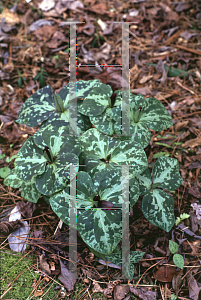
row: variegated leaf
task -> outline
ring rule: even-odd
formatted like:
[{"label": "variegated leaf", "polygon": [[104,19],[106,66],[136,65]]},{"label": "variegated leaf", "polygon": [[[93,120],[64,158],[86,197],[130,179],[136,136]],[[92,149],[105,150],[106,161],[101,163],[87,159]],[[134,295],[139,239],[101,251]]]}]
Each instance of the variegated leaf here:
[{"label": "variegated leaf", "polygon": [[27,100],[22,106],[20,109],[18,118],[16,121],[17,123],[26,124],[27,126],[34,127],[46,120],[47,120],[56,109],[54,102],[54,95],[51,87],[50,86],[46,86],[41,89],[40,89],[27,99]]},{"label": "variegated leaf", "polygon": [[[28,125],[29,126],[34,127],[43,122],[46,121],[42,126],[45,127],[49,124],[59,126],[69,126],[69,100],[73,99],[72,97],[79,99],[87,96],[90,91],[94,86],[99,84],[101,82],[99,80],[81,81],[82,81],[69,83],[69,84],[60,90],[59,95],[63,101],[64,112],[58,112],[55,103],[55,96],[50,86],[46,86],[39,90],[30,97],[28,99],[22,106],[20,110],[18,119],[16,122]],[[77,133],[79,134],[90,128],[89,119],[83,116],[77,111]],[[72,92],[76,88],[76,94],[69,94],[71,88]],[[76,129],[75,124],[71,124],[74,129]]]},{"label": "variegated leaf", "polygon": [[[136,180],[138,180],[139,184],[139,190],[140,196],[143,195],[145,195],[149,190],[150,192],[152,182],[151,175],[151,174],[148,168],[145,170],[141,173],[142,174],[137,175]],[[135,172],[134,174],[132,171],[130,172],[132,177],[136,176],[135,175]]]},{"label": "variegated leaf", "polygon": [[64,153],[75,153],[78,157],[81,151],[80,148],[80,143],[78,137],[74,136],[69,136],[67,132],[68,127],[64,126],[65,127],[59,127],[50,125],[46,127],[41,129],[34,134],[34,141],[38,148],[44,149],[46,145],[52,152],[53,156],[57,156],[58,154],[61,156],[66,154]]},{"label": "variegated leaf", "polygon": [[34,142],[34,137],[32,136],[28,138],[23,145],[19,151],[18,150],[17,156],[20,157],[20,156],[22,157],[26,154],[30,152],[30,151],[35,154],[37,153],[38,154],[43,155],[43,151],[39,148],[38,148]]},{"label": "variegated leaf", "polygon": [[[127,116],[128,120],[130,119],[129,136],[126,137],[122,135],[121,137],[121,119],[120,117],[121,113],[121,109],[119,106],[118,108],[114,108],[111,113],[112,114],[112,118],[116,120],[116,121],[114,124],[114,134],[116,135],[122,140],[128,139],[140,144],[141,144],[142,147],[145,148],[148,146],[151,139],[151,133],[147,125],[148,124],[146,124],[140,120],[139,122],[135,123],[131,117],[132,116]],[[119,115],[119,120],[118,118]]]},{"label": "variegated leaf", "polygon": [[92,89],[87,96],[83,101],[82,105],[79,107],[78,111],[81,113],[90,117],[92,117],[100,115],[105,111],[107,107],[109,107],[108,99],[109,99],[113,92],[110,86],[102,83],[100,83],[100,84]]},{"label": "variegated leaf", "polygon": [[174,212],[174,203],[172,197],[162,190],[158,189],[155,189],[144,195],[142,202],[142,210],[145,217],[149,222],[162,229],[166,231],[167,232],[169,232],[173,226],[175,221]]},{"label": "variegated leaf", "polygon": [[[96,79],[95,80],[91,80],[87,81],[80,80],[76,82],[71,82],[69,83],[64,87],[60,90],[59,95],[62,99],[64,102],[64,106],[66,107],[69,102],[69,100],[72,100],[74,96],[75,98],[76,96],[77,100],[82,99],[80,98],[85,98],[89,93],[95,86],[100,84],[100,80]],[[73,93],[74,89],[76,92],[76,94]],[[70,91],[71,89],[71,93]]]},{"label": "variegated leaf", "polygon": [[154,98],[147,98],[146,100],[147,106],[144,110],[142,115],[140,119],[140,121],[146,123],[149,128],[156,131],[161,131],[166,129],[172,126],[173,125],[172,118],[165,107],[164,106],[160,101]]},{"label": "variegated leaf", "polygon": [[130,206],[133,207],[134,205],[138,200],[140,195],[140,191],[139,184],[136,178],[135,177],[130,179],[129,178],[130,194]]},{"label": "variegated leaf", "polygon": [[93,177],[94,185],[98,190],[98,195],[100,195],[100,199],[106,201],[108,201],[114,204],[114,208],[121,208],[122,206],[122,170],[118,168],[114,168],[110,170],[103,170],[99,172],[96,173]]},{"label": "variegated leaf", "polygon": [[15,168],[16,172],[20,179],[21,179],[25,181],[30,181],[33,176],[39,175],[45,172],[45,169],[47,160],[40,154],[31,152],[31,148],[29,153],[24,153],[24,156],[17,157],[15,160]]},{"label": "variegated leaf", "polygon": [[38,199],[40,198],[41,194],[37,189],[35,183],[35,179],[34,177],[29,181],[23,181],[20,189],[21,193],[21,196],[25,199],[34,203],[37,203]]},{"label": "variegated leaf", "polygon": [[36,179],[36,186],[38,190],[39,191],[43,194],[49,196],[50,196],[60,190],[65,188],[70,178],[70,164],[79,165],[79,160],[77,156],[75,154],[71,153],[66,153],[62,156],[57,155],[56,159],[53,163],[46,166],[45,172],[43,172],[43,174],[37,176]]},{"label": "variegated leaf", "polygon": [[154,165],[152,172],[153,174],[153,183],[161,182],[160,183],[159,187],[170,191],[174,191],[176,189],[182,184],[183,180],[179,172],[179,164],[177,160],[178,159],[161,156],[160,156],[157,161]]},{"label": "variegated leaf", "polygon": [[[66,133],[69,134],[69,128],[70,124],[69,117],[69,104],[67,104],[66,108],[65,106],[65,111],[63,112],[54,111],[50,117],[41,125],[41,128],[48,127],[46,126],[51,125],[59,127],[66,126]],[[86,131],[87,130],[91,127],[91,123],[90,122],[89,117],[85,116],[78,112],[78,110],[77,109],[77,114],[74,116],[72,113],[71,120],[71,126],[74,132],[79,135]],[[83,101],[79,101],[76,103],[77,107],[78,109]]]},{"label": "variegated leaf", "polygon": [[92,179],[89,174],[83,171],[79,171],[77,175],[77,208],[92,208],[93,206],[93,199],[98,193],[97,187],[95,187]]},{"label": "variegated leaf", "polygon": [[70,191],[69,187],[66,187],[65,189],[51,196],[49,199],[50,204],[52,209],[55,213],[62,221],[68,225],[69,225],[70,220],[69,213],[69,204],[70,196],[69,198]]},{"label": "variegated leaf", "polygon": [[[141,173],[148,165],[147,158],[145,153],[143,149],[139,145],[129,141],[130,140],[122,141],[112,138],[100,133],[97,129],[90,129],[80,137],[82,144],[83,151],[81,154],[81,161],[84,161],[86,166],[84,171],[89,172],[93,176],[95,172],[102,170],[107,169],[117,168],[123,164],[132,165],[130,168],[136,172],[136,174]],[[111,155],[108,164],[101,160],[106,159],[106,158]]]},{"label": "variegated leaf", "polygon": [[10,171],[10,172],[5,178],[3,183],[7,186],[11,186],[13,188],[19,188],[22,184],[23,181],[20,179],[15,170],[15,168]]},{"label": "variegated leaf", "polygon": [[[145,253],[146,252],[136,251],[131,251],[130,254],[130,263],[128,263],[128,268],[126,268],[126,274],[125,274],[127,278],[128,279],[132,280],[134,273],[134,263],[138,263],[143,257]],[[109,255],[106,256],[108,261],[111,262],[116,265],[122,265],[122,254],[120,253],[111,253],[113,254]]]},{"label": "variegated leaf", "polygon": [[101,115],[93,117],[90,117],[90,120],[93,125],[101,132],[107,135],[112,136],[114,132],[114,120],[109,117],[108,112],[108,111],[112,110],[111,108],[107,108]]},{"label": "variegated leaf", "polygon": [[91,210],[78,210],[78,215],[77,224],[78,230],[84,242],[96,251],[104,254],[108,254],[112,253],[121,239],[122,231],[122,214],[121,210],[106,210],[98,208]]}]

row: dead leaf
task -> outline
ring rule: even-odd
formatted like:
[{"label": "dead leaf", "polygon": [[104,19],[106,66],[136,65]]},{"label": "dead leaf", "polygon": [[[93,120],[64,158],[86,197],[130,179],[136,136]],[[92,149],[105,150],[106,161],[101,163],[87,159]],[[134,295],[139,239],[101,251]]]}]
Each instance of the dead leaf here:
[{"label": "dead leaf", "polygon": [[141,287],[143,288],[134,288],[130,287],[130,292],[134,293],[133,294],[141,299],[146,300],[156,300],[156,292],[154,292],[145,288]]},{"label": "dead leaf", "polygon": [[54,26],[45,25],[41,27],[35,31],[34,30],[34,35],[38,38],[36,39],[43,40],[45,42],[49,40],[54,33],[56,28],[55,26]]},{"label": "dead leaf", "polygon": [[16,24],[20,23],[20,19],[17,13],[16,12],[12,12],[7,8],[5,6],[0,16],[1,21],[2,19],[2,18],[6,20],[6,23],[10,24],[8,25]]},{"label": "dead leaf", "polygon": [[46,260],[45,256],[43,254],[39,256],[40,267],[42,271],[46,273],[51,274],[51,272],[49,266],[49,265]]},{"label": "dead leaf", "polygon": [[199,287],[193,275],[192,276],[192,271],[188,273],[187,273],[186,277],[187,279],[189,290],[189,298],[193,300],[198,300],[200,299],[199,296],[201,289],[201,287]]},{"label": "dead leaf", "polygon": [[31,202],[26,202],[28,203],[21,201],[20,202],[16,202],[18,203],[16,204],[22,215],[26,218],[31,218],[33,214],[33,213],[36,209],[37,208],[35,203]]},{"label": "dead leaf", "polygon": [[188,189],[188,193],[199,199],[201,198],[201,194],[199,188],[197,187],[191,186],[193,187],[191,187]]},{"label": "dead leaf", "polygon": [[116,287],[115,285],[114,292],[114,300],[120,300],[124,299],[127,294],[128,294],[129,290],[129,286],[117,285]]},{"label": "dead leaf", "polygon": [[182,147],[188,147],[193,148],[197,146],[201,145],[201,138],[197,137],[197,138],[186,141],[183,145],[182,143]]},{"label": "dead leaf", "polygon": [[67,0],[59,0],[56,5],[55,8],[56,12],[61,15],[63,13],[68,9],[75,10],[78,8],[79,8],[83,9],[84,7],[84,6],[81,1]]},{"label": "dead leaf", "polygon": [[187,120],[185,121],[181,121],[177,122],[174,126],[175,131],[179,131],[184,128],[186,128],[186,126],[187,126],[189,121]]},{"label": "dead leaf", "polygon": [[149,95],[153,95],[153,94],[150,90],[148,86],[147,86],[140,88],[132,89],[131,92],[135,94],[142,94],[144,96]]},{"label": "dead leaf", "polygon": [[178,275],[174,275],[172,279],[172,285],[173,289],[176,294],[177,295],[178,295],[179,289],[182,283],[183,271],[184,270],[181,270]]},{"label": "dead leaf", "polygon": [[43,0],[42,2],[38,4],[38,8],[42,10],[43,11],[47,11],[54,8],[55,4],[55,0],[47,0],[49,1]]},{"label": "dead leaf", "polygon": [[38,297],[42,295],[43,294],[43,290],[36,290],[34,293],[34,297]]},{"label": "dead leaf", "polygon": [[143,84],[150,80],[153,76],[154,75],[150,75],[146,76],[143,76],[139,81],[140,84]]},{"label": "dead leaf", "polygon": [[61,275],[59,275],[58,279],[62,282],[64,286],[68,291],[72,291],[74,288],[75,282],[76,284],[77,276],[77,272],[75,272],[73,273],[68,270],[66,266],[62,263],[61,259],[59,259],[60,261],[61,271]]},{"label": "dead leaf", "polygon": [[12,222],[5,221],[0,223],[0,231],[2,235],[7,235],[18,229],[22,227],[22,225],[21,220],[18,220],[14,221],[10,221]]},{"label": "dead leaf", "polygon": [[52,26],[53,22],[51,21],[49,21],[44,19],[40,19],[36,21],[29,26],[29,30],[30,32],[38,30],[39,28],[46,25],[51,26]]},{"label": "dead leaf", "polygon": [[94,287],[92,289],[93,294],[94,293],[99,293],[97,292],[103,293],[104,292],[104,288],[103,290],[97,282],[93,282]]},{"label": "dead leaf", "polygon": [[171,266],[165,265],[167,266],[162,265],[153,275],[155,279],[161,282],[171,282],[174,275],[175,275],[176,271],[176,266],[174,267],[175,266]]},{"label": "dead leaf", "polygon": [[55,31],[50,42],[48,43],[48,47],[54,49],[55,49],[64,42],[66,42],[67,44],[68,40],[65,36],[61,31]]}]

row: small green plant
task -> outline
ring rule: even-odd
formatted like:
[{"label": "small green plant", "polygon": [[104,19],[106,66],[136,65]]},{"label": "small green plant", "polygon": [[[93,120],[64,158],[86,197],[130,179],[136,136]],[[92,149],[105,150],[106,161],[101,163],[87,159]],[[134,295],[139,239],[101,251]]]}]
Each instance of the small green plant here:
[{"label": "small green plant", "polygon": [[182,221],[185,219],[189,218],[191,216],[188,214],[184,213],[179,216],[181,217],[177,217],[175,223],[176,226]]},{"label": "small green plant", "polygon": [[[3,178],[7,177],[8,174],[10,174],[11,170],[9,167],[5,166],[5,167],[0,168],[0,177]],[[10,163],[11,161],[17,157],[17,155],[13,155],[11,158],[7,157],[6,157],[5,161],[6,163]],[[3,160],[5,158],[5,154],[0,154],[0,160]]]},{"label": "small green plant", "polygon": [[[149,129],[160,131],[172,127],[172,118],[161,102],[154,98],[145,99],[142,95],[128,94],[131,109],[127,111],[127,116],[130,121],[129,136],[121,136],[122,124],[122,90],[112,91],[110,86],[102,83],[98,80],[81,81],[67,84],[58,94],[54,94],[51,87],[45,86],[30,97],[21,107],[17,123],[24,124],[33,127],[41,124],[40,129],[26,141],[19,151],[15,160],[15,167],[5,179],[5,184],[16,188],[20,187],[22,197],[36,203],[42,194],[62,221],[69,225],[69,209],[73,200],[77,209],[77,228],[78,232],[91,251],[105,259],[115,256],[120,262],[121,251],[118,247],[122,237],[122,185],[125,181],[122,175],[122,165],[129,165],[130,207],[134,206],[140,196],[143,196],[142,207],[144,215],[151,223],[168,232],[174,224],[174,201],[168,192],[178,188],[183,181],[179,173],[179,165],[176,159],[160,155],[153,167],[152,176],[149,171],[147,157],[144,149],[149,143],[151,139],[151,133]],[[71,197],[70,172],[71,165],[76,166],[76,198]],[[77,120],[70,118],[70,102],[77,98]],[[133,264],[140,260],[144,252],[134,251],[131,256]],[[74,134],[70,135],[70,123]],[[70,92],[76,88],[76,94]],[[130,275],[134,269],[130,269]]]},{"label": "small green plant", "polygon": [[16,70],[18,74],[18,81],[17,82],[19,87],[21,88],[23,83],[24,81],[25,83],[26,79],[25,77],[22,77],[21,71],[20,71],[15,67]]},{"label": "small green plant", "polygon": [[39,80],[40,88],[44,87],[45,85],[45,77],[43,76],[48,76],[48,74],[49,73],[45,72],[44,68],[41,68],[40,72],[34,77],[34,81]]},{"label": "small green plant", "polygon": [[184,260],[183,256],[175,252],[178,252],[179,246],[177,243],[171,240],[169,240],[169,247],[170,251],[173,255],[173,261],[175,265],[181,269],[183,269],[184,265]]}]

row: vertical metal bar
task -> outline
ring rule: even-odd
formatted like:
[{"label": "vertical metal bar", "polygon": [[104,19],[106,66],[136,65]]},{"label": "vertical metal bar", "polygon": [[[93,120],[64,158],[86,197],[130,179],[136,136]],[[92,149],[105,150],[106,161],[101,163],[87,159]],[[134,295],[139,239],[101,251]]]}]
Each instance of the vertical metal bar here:
[{"label": "vertical metal bar", "polygon": [[[70,75],[69,108],[69,135],[77,135],[77,108],[76,85],[76,23],[70,23],[70,48],[69,67]],[[69,212],[70,216],[69,239],[69,260],[70,258],[69,270],[72,272],[76,272],[76,279],[77,277],[77,257],[75,258],[77,254],[77,219],[76,196],[76,166],[70,165],[70,207]]]},{"label": "vertical metal bar", "polygon": [[130,77],[129,64],[129,23],[122,23],[122,135],[124,135],[128,136],[129,134],[129,127],[130,123],[129,116],[130,109],[129,104],[130,84],[129,85],[130,80],[129,75]]},{"label": "vertical metal bar", "polygon": [[76,166],[74,165],[70,165],[70,192],[69,211],[70,222],[69,233],[69,261],[70,259],[69,267],[69,271],[73,273],[76,272],[76,280],[77,278],[77,258],[75,259],[76,254],[77,256],[77,216],[76,197]]},{"label": "vertical metal bar", "polygon": [[[129,105],[130,85],[129,57],[129,23],[123,23],[122,26],[122,135],[129,135],[130,120],[129,116],[130,109]],[[129,165],[122,165],[122,276],[127,278],[126,274],[129,273],[125,271],[130,269],[130,253],[129,230]]]},{"label": "vertical metal bar", "polygon": [[129,230],[129,165],[122,165],[122,276],[127,279],[127,275],[126,274],[130,273],[130,251]]},{"label": "vertical metal bar", "polygon": [[71,25],[70,23],[70,54],[69,61],[70,81],[70,86],[69,97],[70,95],[69,102],[69,124],[70,122],[69,131],[69,135],[77,135],[77,106],[76,87],[76,23],[72,23]]}]

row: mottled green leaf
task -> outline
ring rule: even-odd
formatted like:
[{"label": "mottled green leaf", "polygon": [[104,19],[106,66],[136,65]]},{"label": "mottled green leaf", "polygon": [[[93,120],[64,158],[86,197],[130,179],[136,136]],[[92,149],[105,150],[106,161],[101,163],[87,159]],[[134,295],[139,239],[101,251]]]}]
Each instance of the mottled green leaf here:
[{"label": "mottled green leaf", "polygon": [[[83,151],[81,154],[81,161],[86,164],[85,171],[88,172],[93,176],[94,173],[101,170],[108,169],[117,168],[123,164],[128,165],[132,165],[130,168],[136,172],[136,174],[141,173],[148,165],[147,158],[145,153],[143,149],[137,144],[128,140],[122,141],[116,138],[112,138],[100,133],[97,129],[91,128],[80,137],[82,144]],[[108,163],[106,163],[102,160],[107,158],[110,154],[111,156]]]},{"label": "mottled green leaf", "polygon": [[69,136],[66,132],[68,128],[67,126],[59,127],[50,125],[46,127],[41,129],[34,134],[34,141],[37,146],[43,150],[45,146],[49,147],[52,152],[53,156],[57,156],[59,154],[63,155],[64,154],[70,152],[79,155],[81,151],[80,149],[80,145],[78,137],[74,136]]},{"label": "mottled green leaf", "polygon": [[79,171],[77,175],[77,208],[92,208],[93,206],[93,199],[98,193],[97,187],[95,187],[93,182],[92,179],[89,174],[83,171]]},{"label": "mottled green leaf", "polygon": [[178,254],[174,254],[173,257],[173,261],[175,265],[181,269],[183,269],[184,265],[184,259],[182,255]]},{"label": "mottled green leaf", "polygon": [[[134,273],[134,263],[138,263],[142,258],[144,256],[145,252],[137,251],[131,251],[130,254],[130,263],[128,263],[128,267],[131,266],[130,267],[130,271],[127,267],[126,270],[126,274],[125,274],[127,278],[128,279],[132,280]],[[111,262],[116,265],[121,265],[122,263],[122,254],[120,253],[111,253],[113,254],[109,255],[106,256],[108,261]]]},{"label": "mottled green leaf", "polygon": [[129,181],[130,191],[130,205],[132,208],[137,201],[138,201],[140,194],[140,190],[138,180],[134,177],[133,179],[132,177]]},{"label": "mottled green leaf", "polygon": [[81,106],[80,106],[78,111],[81,113],[90,117],[92,117],[100,115],[109,107],[109,103],[108,100],[112,94],[113,92],[110,86],[102,83],[100,83],[100,84],[93,88],[85,98],[83,101]]},{"label": "mottled green leaf", "polygon": [[174,253],[178,252],[179,246],[177,243],[171,240],[169,240],[169,249],[172,254],[176,254]]},{"label": "mottled green leaf", "polygon": [[[151,174],[148,168],[145,170],[140,174],[136,176],[136,180],[138,180],[139,184],[139,191],[140,195],[143,195],[147,193],[151,188],[152,181],[151,176]],[[133,177],[135,176],[135,172],[131,171],[130,172],[131,176]]]},{"label": "mottled green leaf", "polygon": [[44,173],[42,174],[37,176],[36,179],[36,186],[38,190],[39,191],[43,194],[49,196],[60,190],[65,188],[70,178],[70,164],[79,165],[79,160],[77,156],[75,154],[71,153],[65,153],[61,158],[58,154],[57,157],[54,163],[47,165]]},{"label": "mottled green leaf", "polygon": [[108,112],[112,108],[107,108],[105,112],[99,116],[91,117],[90,118],[91,123],[101,132],[107,135],[112,136],[114,133],[114,120],[109,117]]},{"label": "mottled green leaf", "polygon": [[[48,127],[46,126],[51,125],[59,127],[65,126],[67,127],[66,132],[68,135],[69,133],[69,127],[70,123],[69,118],[69,104],[67,104],[64,111],[62,112],[55,110],[52,114],[41,126],[41,128]],[[74,132],[79,135],[80,134],[81,134],[91,127],[91,123],[90,122],[89,117],[83,115],[77,111],[77,113],[76,115],[72,114],[71,119],[71,126]],[[78,101],[76,104],[78,108],[81,104],[82,101]]]},{"label": "mottled green leaf", "polygon": [[70,192],[69,187],[66,187],[66,188],[58,193],[57,193],[49,198],[49,201],[52,209],[55,213],[62,221],[68,225],[69,225],[70,218],[69,215],[69,201],[70,199],[69,194]]},{"label": "mottled green leaf", "polygon": [[32,152],[32,153],[36,153],[42,155],[43,155],[43,151],[37,147],[35,143],[34,142],[34,137],[32,136],[28,138],[20,149],[17,154],[18,157],[22,157],[26,154]]},{"label": "mottled green leaf", "polygon": [[[69,83],[59,91],[59,96],[63,99],[64,103],[65,108],[69,102],[69,100],[71,100],[76,97],[77,97],[77,101],[78,100],[82,98],[85,98],[89,93],[95,86],[100,84],[100,80],[96,79],[95,80],[91,80],[87,81],[80,80],[76,82],[71,82]],[[74,90],[76,90],[76,94],[73,93]],[[71,93],[70,91],[71,89]]]},{"label": "mottled green leaf", "polygon": [[21,196],[25,199],[32,202],[37,203],[38,199],[40,198],[41,194],[37,189],[35,183],[35,179],[34,177],[29,181],[23,181],[20,189],[21,193]]},{"label": "mottled green leaf", "polygon": [[16,173],[15,168],[10,171],[10,172],[5,178],[3,183],[7,186],[11,186],[13,188],[19,188],[21,185],[23,181],[22,181]]},{"label": "mottled green leaf", "polygon": [[56,108],[55,109],[54,99],[54,95],[51,87],[50,86],[46,86],[40,89],[27,99],[27,100],[22,106],[20,109],[18,118],[16,121],[17,123],[26,124],[27,126],[34,127],[46,120],[50,117],[52,113]]},{"label": "mottled green leaf", "polygon": [[20,179],[15,170],[16,169],[12,169],[10,174],[4,179],[4,184],[8,186],[10,186],[14,188],[19,188],[20,186],[21,195],[23,198],[29,201],[36,203],[41,195],[41,193],[36,189],[35,182],[35,177],[34,177],[29,181],[24,181]]},{"label": "mottled green leaf", "polygon": [[17,157],[15,160],[15,168],[16,172],[20,179],[27,181],[31,180],[32,177],[44,173],[47,160],[40,154],[31,152],[32,149],[30,149],[30,152],[26,153],[24,153],[24,156]]},{"label": "mottled green leaf", "polygon": [[122,214],[121,210],[106,210],[99,208],[91,210],[78,210],[77,227],[80,234],[84,242],[96,251],[105,254],[111,254],[121,239],[122,231]]},{"label": "mottled green leaf", "polygon": [[176,189],[182,184],[183,180],[179,172],[179,164],[177,160],[178,159],[161,156],[154,165],[152,172],[153,174],[153,183],[160,182],[162,183],[158,187],[172,191]]},{"label": "mottled green leaf", "polygon": [[143,112],[142,117],[141,115],[140,121],[146,123],[149,128],[156,131],[161,131],[166,129],[172,126],[173,125],[172,118],[162,103],[158,100],[154,98],[147,98],[146,101],[146,105],[147,105]]},{"label": "mottled green leaf", "polygon": [[108,201],[109,201],[114,204],[115,209],[116,208],[121,208],[122,206],[122,173],[121,169],[115,168],[109,170],[107,169],[101,171],[96,173],[93,177],[94,185],[98,190],[98,195],[100,196],[101,200]]},{"label": "mottled green leaf", "polygon": [[145,217],[149,222],[162,229],[166,231],[167,232],[169,232],[173,226],[175,221],[174,212],[174,203],[172,197],[162,190],[156,189],[155,189],[144,195],[142,202],[142,210]]}]

